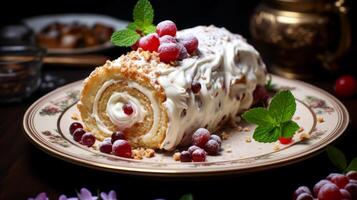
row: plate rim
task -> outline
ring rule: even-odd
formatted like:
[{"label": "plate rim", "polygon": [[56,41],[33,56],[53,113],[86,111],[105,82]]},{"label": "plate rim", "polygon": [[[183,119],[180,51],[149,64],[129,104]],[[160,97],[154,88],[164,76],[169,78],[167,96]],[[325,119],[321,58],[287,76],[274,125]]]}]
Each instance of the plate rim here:
[{"label": "plate rim", "polygon": [[29,117],[34,109],[46,98],[56,93],[60,90],[66,89],[83,81],[82,79],[65,85],[54,90],[43,96],[33,103],[26,111],[23,117],[23,132],[30,141],[35,146],[48,154],[65,161],[89,168],[96,169],[118,173],[135,175],[146,176],[169,177],[184,177],[207,176],[231,174],[260,171],[260,170],[281,167],[308,159],[320,153],[323,149],[325,147],[333,142],[341,136],[349,125],[349,119],[350,119],[348,111],[344,104],[331,94],[324,90],[308,83],[298,80],[287,79],[272,74],[272,78],[281,79],[292,81],[317,91],[331,98],[336,104],[341,112],[342,119],[340,124],[337,125],[332,137],[328,138],[328,140],[296,156],[273,161],[266,163],[264,162],[256,164],[252,167],[238,168],[235,166],[216,168],[208,168],[204,170],[196,168],[174,170],[172,169],[156,169],[135,167],[117,166],[77,159],[77,158],[66,154],[42,143],[30,130],[28,122]]}]

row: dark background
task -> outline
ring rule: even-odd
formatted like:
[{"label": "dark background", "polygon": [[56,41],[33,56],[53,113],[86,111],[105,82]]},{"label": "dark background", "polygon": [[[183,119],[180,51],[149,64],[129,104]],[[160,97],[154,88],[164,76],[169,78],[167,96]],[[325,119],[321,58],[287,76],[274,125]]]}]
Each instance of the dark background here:
[{"label": "dark background", "polygon": [[[49,91],[41,90],[21,105],[0,105],[0,195],[0,199],[22,199],[33,196],[42,191],[48,192],[51,197],[56,197],[61,193],[75,195],[74,190],[83,187],[87,187],[93,191],[100,189],[106,191],[113,189],[119,192],[119,199],[152,199],[160,197],[171,199],[177,199],[185,193],[193,193],[195,199],[289,199],[293,191],[300,185],[306,184],[310,187],[331,172],[337,171],[328,160],[326,154],[322,153],[299,163],[276,169],[244,174],[208,178],[200,177],[180,180],[176,179],[150,178],[122,175],[98,171],[74,165],[47,155],[30,144],[21,132],[23,114],[29,105],[38,98]],[[155,23],[169,18],[175,22],[179,29],[185,28],[201,24],[223,26],[230,30],[241,34],[249,39],[249,18],[259,1],[255,0],[220,0],[216,1],[170,0],[151,0],[155,10]],[[0,4],[0,25],[13,24],[26,17],[48,14],[61,13],[94,13],[105,14],[122,19],[131,20],[131,11],[137,1],[103,0],[54,0],[42,1],[34,0],[30,1],[4,0]],[[357,156],[356,139],[357,124],[352,120],[357,118],[356,96],[349,99],[343,99],[343,102],[350,111],[352,122],[345,134],[335,144],[345,152],[349,160]],[[82,79],[87,76],[91,70],[53,68],[45,67],[44,74],[55,74],[66,82]],[[344,59],[343,69],[335,74],[352,73],[357,63],[352,57],[356,54],[354,42],[351,49]],[[320,77],[310,82],[332,93],[333,79]],[[356,29],[353,20],[356,16],[356,1],[351,0],[346,3],[350,8],[349,15],[352,27],[352,37]],[[6,145],[7,149],[1,147]]]}]

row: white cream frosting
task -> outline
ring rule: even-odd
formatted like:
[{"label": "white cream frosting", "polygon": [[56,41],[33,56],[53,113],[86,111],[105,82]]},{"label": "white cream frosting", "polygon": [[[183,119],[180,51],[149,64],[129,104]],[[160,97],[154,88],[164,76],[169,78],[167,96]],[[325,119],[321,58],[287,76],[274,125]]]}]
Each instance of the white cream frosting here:
[{"label": "white cream frosting", "polygon": [[[193,132],[198,128],[206,126],[209,130],[215,130],[220,122],[224,118],[234,117],[241,111],[250,107],[253,100],[253,92],[257,84],[265,84],[265,66],[260,57],[258,52],[239,35],[231,33],[224,28],[218,28],[214,26],[198,26],[193,28],[182,30],[177,33],[177,38],[188,33],[197,37],[199,42],[198,50],[198,54],[190,57],[178,62],[178,66],[168,66],[163,63],[152,61],[149,63],[143,58],[133,61],[138,67],[138,71],[149,64],[157,66],[147,74],[150,78],[152,82],[158,82],[163,88],[166,95],[166,100],[163,105],[166,107],[169,119],[168,127],[165,138],[161,145],[161,149],[172,150],[184,140],[190,137]],[[113,93],[107,105],[107,112],[110,118],[113,123],[124,127],[126,122],[129,126],[143,119],[145,110],[142,106],[124,92],[120,94]],[[154,122],[150,131],[143,136],[143,140],[149,139],[158,130],[159,106],[151,91],[144,87],[134,82],[129,82],[128,86],[137,89],[149,98],[154,114]],[[108,134],[108,130],[98,118],[96,104],[103,91],[110,85],[116,82],[113,80],[107,80],[99,90],[95,99],[93,110],[93,114],[98,123],[98,127],[104,132]],[[132,117],[122,118],[123,116],[119,108],[118,99],[129,101],[135,105],[136,115]],[[201,83],[201,90],[196,94],[189,90],[193,81]],[[112,66],[120,66],[120,58],[112,62]]]}]

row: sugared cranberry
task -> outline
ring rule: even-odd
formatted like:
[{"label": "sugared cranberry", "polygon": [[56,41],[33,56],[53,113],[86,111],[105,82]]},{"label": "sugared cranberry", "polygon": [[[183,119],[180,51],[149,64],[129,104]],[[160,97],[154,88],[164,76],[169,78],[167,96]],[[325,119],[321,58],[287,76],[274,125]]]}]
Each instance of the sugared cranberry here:
[{"label": "sugared cranberry", "polygon": [[201,90],[201,84],[198,82],[194,81],[191,85],[191,88],[192,92],[196,94],[197,93]]},{"label": "sugared cranberry", "polygon": [[111,144],[112,142],[112,138],[110,137],[108,137],[104,139],[103,142],[106,141],[110,142]]},{"label": "sugared cranberry", "polygon": [[188,151],[191,155],[195,150],[200,149],[202,149],[200,147],[193,145],[189,147],[188,150]]},{"label": "sugared cranberry", "polygon": [[191,35],[185,35],[178,38],[179,43],[183,44],[189,54],[191,54],[197,50],[198,46],[198,40],[195,36]]},{"label": "sugared cranberry", "polygon": [[180,50],[178,45],[174,43],[165,43],[160,45],[158,50],[160,59],[160,61],[167,63],[177,60],[179,58]]},{"label": "sugared cranberry", "polygon": [[220,137],[220,136],[214,134],[210,136],[211,141],[212,140],[216,140],[214,141],[218,142],[218,143],[221,147],[222,141]]},{"label": "sugared cranberry", "polygon": [[165,35],[159,38],[160,41],[160,44],[167,43],[177,43],[176,39],[175,38],[175,37],[169,35]]},{"label": "sugared cranberry", "polygon": [[347,176],[341,174],[337,174],[339,175],[336,175],[331,178],[331,182],[335,184],[340,188],[343,188],[348,184],[349,180],[347,177]]},{"label": "sugared cranberry", "polygon": [[317,196],[319,191],[323,185],[330,183],[332,183],[330,181],[326,180],[320,180],[318,183],[317,182],[313,188],[313,191],[315,195],[316,196]]},{"label": "sugared cranberry", "polygon": [[210,138],[210,133],[207,129],[203,128],[200,128],[196,130],[192,136],[192,144],[202,148],[204,148],[205,144],[207,143]]},{"label": "sugared cranberry", "polygon": [[350,171],[346,174],[348,178],[353,180],[357,180],[357,172],[355,171]]},{"label": "sugared cranberry", "polygon": [[70,126],[69,130],[71,135],[73,135],[73,133],[74,133],[76,129],[81,128],[83,128],[82,124],[77,122],[73,122]]},{"label": "sugared cranberry", "polygon": [[317,196],[319,200],[341,200],[342,198],[342,196],[339,189],[336,185],[331,183],[326,183],[328,184],[323,185],[320,189]]},{"label": "sugared cranberry", "polygon": [[206,158],[206,152],[202,149],[199,149],[195,150],[192,154],[192,161],[197,162],[204,162]]},{"label": "sugared cranberry", "polygon": [[127,103],[128,104],[124,104],[122,108],[123,110],[126,115],[131,115],[132,114],[134,110],[131,104]]},{"label": "sugared cranberry", "polygon": [[357,184],[351,183],[350,183],[346,185],[345,188],[350,194],[353,200],[356,199],[357,199]]},{"label": "sugared cranberry", "polygon": [[110,154],[112,151],[112,145],[111,141],[107,140],[105,140],[99,144],[99,150],[104,153]]},{"label": "sugared cranberry", "polygon": [[205,145],[204,149],[208,154],[209,155],[217,155],[219,151],[220,147],[219,143],[217,141],[210,139]]},{"label": "sugared cranberry", "polygon": [[130,144],[125,140],[123,140],[119,139],[114,142],[112,148],[114,155],[121,157],[130,158],[131,158],[132,152],[132,150]]},{"label": "sugared cranberry", "polygon": [[73,134],[73,139],[77,142],[81,142],[82,137],[86,132],[84,129],[80,128],[79,128],[75,130]]},{"label": "sugared cranberry", "polygon": [[344,75],[337,79],[335,85],[335,91],[336,95],[343,97],[347,97],[351,96],[356,93],[357,87],[357,83],[356,79],[352,76],[348,75]]},{"label": "sugared cranberry", "polygon": [[303,193],[299,195],[296,199],[297,200],[314,200],[313,196],[311,194],[305,193]]},{"label": "sugared cranberry", "polygon": [[178,43],[177,44],[180,50],[179,57],[179,58],[177,59],[182,60],[188,57],[188,53],[186,49],[183,45],[184,44]]},{"label": "sugared cranberry", "polygon": [[291,143],[292,141],[292,137],[289,138],[281,137],[280,136],[279,141],[280,143],[286,145]]},{"label": "sugared cranberry", "polygon": [[299,187],[294,191],[293,196],[293,200],[296,200],[299,195],[303,193],[311,194],[311,192],[309,188],[305,186],[301,186]]},{"label": "sugared cranberry", "polygon": [[331,181],[332,178],[337,175],[341,175],[338,173],[331,173],[325,178],[330,181]]},{"label": "sugared cranberry", "polygon": [[125,136],[123,132],[121,131],[116,131],[112,133],[111,138],[111,143],[113,143],[117,140],[122,139],[120,140],[125,140]]},{"label": "sugared cranberry", "polygon": [[353,199],[352,198],[349,192],[345,189],[340,189],[340,193],[341,193],[343,199],[349,200]]},{"label": "sugared cranberry", "polygon": [[133,50],[137,50],[139,46],[139,39],[136,43],[131,46],[132,51]]},{"label": "sugared cranberry", "polygon": [[180,155],[180,161],[183,162],[191,162],[191,156],[190,152],[186,151],[182,151]]},{"label": "sugared cranberry", "polygon": [[90,147],[95,143],[96,139],[94,135],[92,133],[88,132],[84,134],[81,139],[81,144],[86,145],[84,146]]},{"label": "sugared cranberry", "polygon": [[159,38],[156,33],[151,33],[153,34],[149,34],[141,38],[140,38],[138,43],[139,47],[146,51],[151,51],[149,52],[157,51],[160,44]]},{"label": "sugared cranberry", "polygon": [[166,21],[163,21],[158,24],[157,23],[156,30],[157,33],[160,37],[166,35],[175,36],[177,31],[177,27],[176,27],[175,23],[169,20],[164,20]]}]

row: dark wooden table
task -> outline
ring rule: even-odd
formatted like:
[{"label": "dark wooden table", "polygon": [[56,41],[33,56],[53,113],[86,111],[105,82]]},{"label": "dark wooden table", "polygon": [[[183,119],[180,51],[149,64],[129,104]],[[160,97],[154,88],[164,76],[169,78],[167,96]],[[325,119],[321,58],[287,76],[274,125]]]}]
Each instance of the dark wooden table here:
[{"label": "dark wooden table", "polygon": [[[79,69],[44,66],[43,75],[47,81],[55,81],[55,85],[47,84],[29,99],[22,103],[6,105],[0,105],[0,200],[25,199],[43,191],[47,192],[54,200],[62,193],[74,195],[77,188],[86,187],[93,191],[100,189],[101,191],[116,190],[120,199],[152,199],[156,198],[177,199],[185,193],[192,193],[196,199],[289,199],[293,191],[300,185],[305,184],[311,187],[319,180],[336,170],[329,161],[325,152],[301,162],[284,167],[247,174],[206,178],[202,177],[197,177],[193,179],[155,178],[123,175],[100,171],[78,166],[52,157],[33,146],[25,137],[22,130],[22,120],[24,112],[36,99],[62,84],[68,83],[86,77],[92,69]],[[344,151],[349,159],[357,155],[356,141],[357,119],[357,97],[341,100],[350,112],[351,118],[351,124],[343,136],[336,141],[335,145]],[[312,83],[332,93],[332,81],[326,80]]]}]

